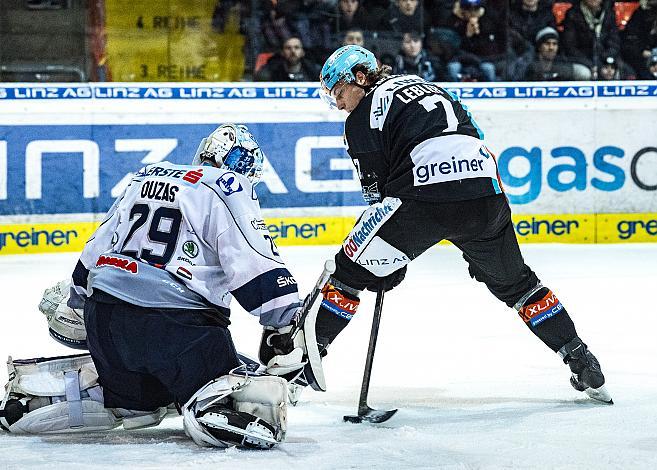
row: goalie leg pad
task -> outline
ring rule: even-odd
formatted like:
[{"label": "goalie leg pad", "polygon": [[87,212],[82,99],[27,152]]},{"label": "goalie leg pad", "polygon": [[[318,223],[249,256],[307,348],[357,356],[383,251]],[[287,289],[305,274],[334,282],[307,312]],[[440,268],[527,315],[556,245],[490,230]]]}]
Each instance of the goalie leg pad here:
[{"label": "goalie leg pad", "polygon": [[238,375],[231,373],[210,382],[200,389],[183,407],[183,421],[186,434],[198,445],[206,447],[224,447],[235,446],[264,449],[270,448],[283,441],[287,428],[287,381],[279,377],[269,376]]},{"label": "goalie leg pad", "polygon": [[6,386],[5,396],[0,405],[0,423],[4,429],[10,432],[32,434],[72,432],[84,432],[111,429],[121,424],[121,420],[109,410],[104,408],[102,390],[98,383],[96,370],[90,356],[84,355],[18,360],[8,359],[9,382]]}]

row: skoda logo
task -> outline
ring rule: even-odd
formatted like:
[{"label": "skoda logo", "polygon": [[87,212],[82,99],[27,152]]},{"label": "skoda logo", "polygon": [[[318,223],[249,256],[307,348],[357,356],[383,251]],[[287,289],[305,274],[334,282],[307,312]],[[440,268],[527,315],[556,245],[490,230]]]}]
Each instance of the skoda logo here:
[{"label": "skoda logo", "polygon": [[183,248],[182,248],[184,253],[191,258],[195,258],[198,254],[199,253],[199,249],[196,243],[192,241],[188,241],[183,244]]}]

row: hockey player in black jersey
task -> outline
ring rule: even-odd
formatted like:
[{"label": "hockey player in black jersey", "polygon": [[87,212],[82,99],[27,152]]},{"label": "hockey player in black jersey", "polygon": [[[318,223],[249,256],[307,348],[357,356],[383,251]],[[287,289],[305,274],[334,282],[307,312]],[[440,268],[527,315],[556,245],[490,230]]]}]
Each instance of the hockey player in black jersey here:
[{"label": "hockey player in black jersey", "polygon": [[[382,285],[387,291],[400,283],[409,262],[442,240],[448,240],[461,250],[472,278],[484,283],[494,296],[516,310],[529,329],[570,367],[572,387],[598,400],[612,404],[598,361],[579,337],[569,314],[553,292],[541,283],[536,274],[523,260],[513,228],[510,208],[499,178],[495,157],[485,144],[483,134],[465,105],[449,92],[416,76],[390,76],[388,67],[379,67],[373,54],[361,46],[340,47],[325,62],[320,77],[325,99],[348,114],[345,125],[345,142],[361,181],[364,199],[371,205],[363,214],[335,257],[337,269],[324,288],[324,298],[316,322],[316,334],[320,349],[324,351],[348,323],[356,311],[360,292],[365,289],[375,290]],[[307,378],[312,386],[312,375],[310,370]]]}]

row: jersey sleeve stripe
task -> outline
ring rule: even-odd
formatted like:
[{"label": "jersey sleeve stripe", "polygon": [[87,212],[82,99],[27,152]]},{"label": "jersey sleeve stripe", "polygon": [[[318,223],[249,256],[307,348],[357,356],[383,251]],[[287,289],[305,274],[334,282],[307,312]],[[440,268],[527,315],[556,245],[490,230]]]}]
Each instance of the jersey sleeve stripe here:
[{"label": "jersey sleeve stripe", "polygon": [[259,316],[264,305],[273,300],[291,294],[295,294],[298,300],[298,291],[296,282],[287,269],[281,268],[276,268],[261,274],[245,284],[231,292],[235,298],[245,310]]},{"label": "jersey sleeve stripe", "polygon": [[293,294],[288,294],[273,300],[263,305],[259,313],[260,320],[260,324],[275,327],[282,327],[290,324],[299,307],[301,307],[301,303],[298,299],[298,295],[295,293]]}]

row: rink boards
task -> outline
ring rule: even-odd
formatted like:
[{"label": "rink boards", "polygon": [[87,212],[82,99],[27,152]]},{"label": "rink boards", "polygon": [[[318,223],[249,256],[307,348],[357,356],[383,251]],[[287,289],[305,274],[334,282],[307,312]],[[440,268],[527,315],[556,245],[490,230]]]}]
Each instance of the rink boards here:
[{"label": "rink boards", "polygon": [[[199,141],[220,123],[233,121],[247,124],[268,155],[263,180],[256,189],[271,233],[279,245],[340,244],[364,206],[355,170],[343,147],[343,113],[327,110],[317,95],[317,84],[101,84],[52,85],[0,84],[0,254],[79,251],[103,214],[129,181],[131,173],[144,165],[165,160],[188,164]],[[595,243],[657,241],[657,85],[652,82],[612,82],[605,84],[584,82],[542,86],[523,84],[471,85],[447,88],[469,106],[492,151],[496,154],[500,177],[513,208],[516,233],[522,242],[554,242]]]},{"label": "rink boards", "polygon": [[[657,242],[657,213],[652,214],[584,214],[563,216],[559,215],[513,215],[513,223],[519,241],[525,243],[605,243],[630,242]],[[20,254],[80,251],[97,226],[99,222],[51,222],[51,223],[0,224],[0,254]],[[301,245],[340,245],[354,224],[356,217],[325,216],[321,217],[266,217],[265,221],[274,240],[278,246]]]}]

